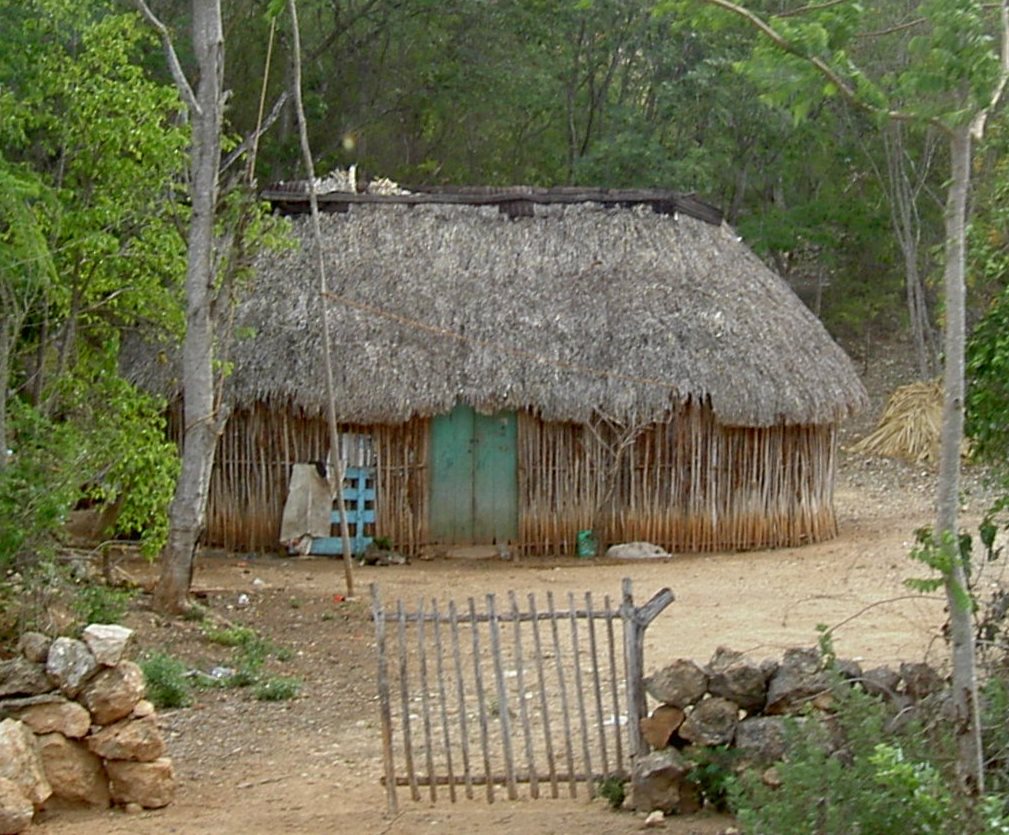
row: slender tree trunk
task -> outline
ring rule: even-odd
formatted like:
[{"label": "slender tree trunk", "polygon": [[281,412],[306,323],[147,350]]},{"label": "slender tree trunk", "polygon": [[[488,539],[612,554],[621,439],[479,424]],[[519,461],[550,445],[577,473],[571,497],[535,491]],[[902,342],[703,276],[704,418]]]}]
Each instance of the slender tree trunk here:
[{"label": "slender tree trunk", "polygon": [[327,416],[330,439],[329,474],[332,491],[331,498],[338,502],[347,597],[354,597],[352,558],[347,515],[343,495],[345,468],[341,454],[340,437],[337,420],[333,363],[331,353],[330,330],[325,263],[323,252],[323,242],[315,183],[315,173],[301,93],[301,57],[300,36],[296,0],[287,0],[292,24],[294,82],[292,89],[297,117],[300,141],[308,182],[320,308],[327,403]]},{"label": "slender tree trunk", "polygon": [[966,576],[957,545],[961,447],[964,415],[965,273],[965,222],[971,158],[971,137],[969,125],[953,129],[951,137],[951,178],[946,209],[946,262],[944,275],[946,332],[945,339],[944,399],[938,488],[936,529],[940,543],[949,542],[954,551],[951,570],[945,578],[949,613],[953,675],[954,732],[958,750],[957,766],[961,789],[969,795],[978,796],[984,793],[984,779],[972,610]]},{"label": "slender tree trunk", "polygon": [[195,108],[191,108],[192,133],[191,216],[188,245],[186,333],[183,344],[184,429],[181,471],[170,513],[169,539],[162,554],[161,573],[154,600],[155,609],[166,612],[182,612],[187,606],[196,549],[204,526],[210,478],[220,426],[214,400],[212,299],[214,271],[214,219],[218,190],[224,54],[220,0],[193,0],[193,43],[200,75]]}]

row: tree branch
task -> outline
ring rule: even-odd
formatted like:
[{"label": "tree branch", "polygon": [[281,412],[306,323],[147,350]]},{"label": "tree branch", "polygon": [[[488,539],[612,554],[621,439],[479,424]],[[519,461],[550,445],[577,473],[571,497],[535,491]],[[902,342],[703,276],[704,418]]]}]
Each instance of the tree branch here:
[{"label": "tree branch", "polygon": [[972,137],[976,140],[982,140],[988,117],[999,105],[1003,98],[1009,81],[1009,0],[1002,0],[999,5],[1000,17],[1000,31],[1001,39],[999,56],[1000,62],[1000,78],[988,106],[978,114],[972,123],[971,128]]},{"label": "tree branch", "polygon": [[226,157],[221,166],[221,172],[224,172],[252,147],[262,134],[266,133],[279,116],[290,95],[289,91],[284,90],[278,97],[273,105],[269,114],[259,128],[245,137],[240,144]]},{"label": "tree branch", "polygon": [[200,114],[201,110],[194,93],[183,71],[172,43],[170,35],[166,27],[154,14],[147,5],[145,0],[133,0],[135,6],[148,23],[158,32],[163,44],[171,74],[182,99],[193,113]]},{"label": "tree branch", "polygon": [[827,0],[827,2],[816,4],[812,4],[792,10],[777,13],[773,16],[779,18],[793,17],[812,12],[819,11],[849,2],[851,0]]},{"label": "tree branch", "polygon": [[[776,46],[783,51],[807,62],[829,81],[850,104],[876,115],[883,116],[891,120],[911,122],[923,120],[915,114],[899,110],[892,110],[875,106],[864,100],[851,84],[820,58],[807,53],[787,39],[755,13],[729,0],[702,0],[702,2],[724,9],[744,19],[764,35]],[[949,134],[949,128],[937,119],[924,120]]]}]

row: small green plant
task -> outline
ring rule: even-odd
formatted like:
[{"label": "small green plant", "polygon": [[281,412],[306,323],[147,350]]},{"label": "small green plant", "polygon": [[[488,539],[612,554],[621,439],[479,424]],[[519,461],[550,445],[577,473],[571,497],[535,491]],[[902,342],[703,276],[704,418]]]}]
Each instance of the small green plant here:
[{"label": "small green plant", "polygon": [[271,677],[258,684],[254,691],[255,698],[260,701],[284,701],[296,698],[300,691],[301,684],[298,679],[291,677]]},{"label": "small green plant", "polygon": [[127,612],[134,593],[130,591],[97,584],[81,585],[76,592],[72,605],[73,610],[85,624],[98,623],[109,624],[120,623]]},{"label": "small green plant", "polygon": [[733,768],[738,758],[738,751],[724,745],[712,747],[697,746],[686,749],[685,753],[695,766],[686,777],[698,787],[707,804],[719,811],[726,811],[729,806],[729,792],[735,778]]},{"label": "small green plant", "polygon": [[626,795],[626,787],[624,778],[614,776],[606,777],[599,785],[598,790],[599,795],[605,799],[613,810],[618,811],[622,808]]},{"label": "small green plant", "polygon": [[192,703],[190,686],[185,665],[179,660],[166,653],[154,652],[140,662],[140,666],[145,676],[147,697],[157,709],[185,707]]},{"label": "small green plant", "polygon": [[300,609],[302,605],[302,601],[299,598],[293,597],[289,601],[289,606],[293,609]]},{"label": "small green plant", "polygon": [[237,626],[231,626],[219,629],[215,628],[206,628],[203,633],[205,638],[211,642],[222,646],[233,647],[244,646],[259,639],[257,633],[249,627]]},{"label": "small green plant", "polygon": [[392,546],[391,539],[388,537],[381,536],[383,537],[376,537],[371,541],[375,549],[385,551],[392,551]]}]

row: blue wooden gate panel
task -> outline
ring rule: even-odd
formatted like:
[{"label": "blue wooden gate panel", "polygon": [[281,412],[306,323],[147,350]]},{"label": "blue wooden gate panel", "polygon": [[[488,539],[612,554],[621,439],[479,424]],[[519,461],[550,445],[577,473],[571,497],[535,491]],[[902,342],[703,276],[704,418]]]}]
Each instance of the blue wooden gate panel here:
[{"label": "blue wooden gate panel", "polygon": [[[374,524],[376,519],[375,504],[375,468],[359,467],[347,467],[345,471],[343,494],[352,554],[361,555],[373,540],[366,532],[367,527]],[[314,555],[342,555],[343,551],[342,539],[340,533],[340,516],[338,508],[331,512],[331,523],[335,530],[335,536],[317,538],[313,540],[310,553]]]}]

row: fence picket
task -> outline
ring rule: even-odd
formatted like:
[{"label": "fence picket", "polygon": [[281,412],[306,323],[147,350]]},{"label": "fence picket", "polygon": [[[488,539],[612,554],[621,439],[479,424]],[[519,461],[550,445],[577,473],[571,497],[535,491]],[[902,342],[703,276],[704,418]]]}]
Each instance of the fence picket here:
[{"label": "fence picket", "polygon": [[[437,800],[441,786],[455,803],[460,785],[471,800],[476,786],[484,785],[487,803],[493,803],[500,786],[511,800],[519,797],[518,784],[528,784],[528,797],[539,798],[548,780],[552,797],[560,797],[560,785],[566,783],[570,797],[578,797],[578,783],[586,783],[591,797],[599,780],[609,776],[628,777],[624,743],[633,757],[645,751],[638,721],[646,709],[642,679],[644,633],[649,623],[674,599],[665,588],[639,609],[633,605],[629,580],[625,580],[619,609],[605,596],[600,610],[589,592],[584,592],[584,607],[576,609],[574,593],[567,593],[567,609],[559,612],[552,592],[546,592],[546,611],[538,611],[535,595],[529,594],[523,611],[513,590],[499,610],[495,594],[486,594],[485,611],[478,611],[474,597],[462,612],[451,599],[442,610],[436,598],[407,613],[401,600],[390,610],[384,608],[376,585],[372,585],[384,770],[389,812],[397,814],[396,786],[408,786],[415,802],[426,784],[431,802]],[[623,658],[618,659],[616,624],[622,628]],[[477,756],[474,746],[478,746],[483,771],[474,772]],[[395,620],[396,641],[390,640],[391,620]],[[540,621],[549,621],[549,633],[541,633]],[[618,660],[624,661],[625,677],[618,674]],[[462,628],[470,629],[469,640],[462,640]],[[518,742],[516,724],[521,726],[522,741]],[[402,740],[400,755],[393,735]]]}]

